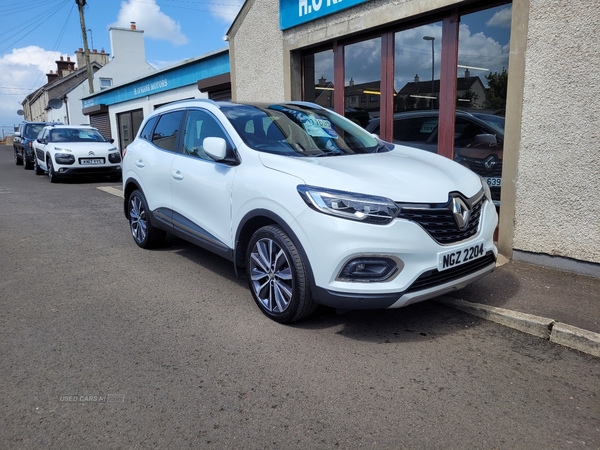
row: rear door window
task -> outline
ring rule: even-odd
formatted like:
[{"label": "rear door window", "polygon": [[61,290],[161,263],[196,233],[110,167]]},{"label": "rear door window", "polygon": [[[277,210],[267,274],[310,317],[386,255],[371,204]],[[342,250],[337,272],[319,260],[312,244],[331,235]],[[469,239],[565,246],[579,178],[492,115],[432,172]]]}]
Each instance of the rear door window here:
[{"label": "rear door window", "polygon": [[159,119],[156,127],[154,130],[152,137],[152,142],[160,148],[170,151],[176,151],[177,138],[181,125],[182,117],[184,113],[183,111],[172,112],[163,114]]}]

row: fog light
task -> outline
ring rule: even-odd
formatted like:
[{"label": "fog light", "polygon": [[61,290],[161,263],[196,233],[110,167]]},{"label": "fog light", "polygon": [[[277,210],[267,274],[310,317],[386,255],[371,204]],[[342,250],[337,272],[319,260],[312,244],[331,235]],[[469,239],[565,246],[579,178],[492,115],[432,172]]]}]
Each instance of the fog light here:
[{"label": "fog light", "polygon": [[342,281],[363,282],[378,282],[387,280],[402,269],[403,265],[398,263],[393,259],[389,257],[361,257],[348,261],[341,271],[338,276],[338,280]]}]

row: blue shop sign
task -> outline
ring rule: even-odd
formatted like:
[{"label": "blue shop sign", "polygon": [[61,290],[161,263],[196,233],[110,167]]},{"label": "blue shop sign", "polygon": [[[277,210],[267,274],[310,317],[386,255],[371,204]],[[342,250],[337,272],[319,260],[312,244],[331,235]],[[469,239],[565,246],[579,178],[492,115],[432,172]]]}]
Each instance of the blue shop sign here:
[{"label": "blue shop sign", "polygon": [[311,21],[359,4],[365,3],[370,0],[280,0],[280,28],[283,30]]}]

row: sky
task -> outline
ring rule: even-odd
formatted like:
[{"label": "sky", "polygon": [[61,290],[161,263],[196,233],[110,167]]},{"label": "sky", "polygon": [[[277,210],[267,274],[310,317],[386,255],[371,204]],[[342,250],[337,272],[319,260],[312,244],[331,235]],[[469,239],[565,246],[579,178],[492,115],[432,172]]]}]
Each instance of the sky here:
[{"label": "sky", "polygon": [[[130,22],[136,22],[137,29],[144,31],[147,62],[158,69],[226,47],[227,43],[223,38],[242,5],[244,0],[87,0],[84,12],[89,48],[110,53],[109,27],[130,28]],[[13,127],[23,119],[17,112],[26,96],[47,82],[46,73],[57,68],[55,61],[62,56],[76,62],[75,51],[83,45],[78,8],[75,0],[0,0],[0,15],[2,22],[0,29],[0,135],[12,133]]]}]

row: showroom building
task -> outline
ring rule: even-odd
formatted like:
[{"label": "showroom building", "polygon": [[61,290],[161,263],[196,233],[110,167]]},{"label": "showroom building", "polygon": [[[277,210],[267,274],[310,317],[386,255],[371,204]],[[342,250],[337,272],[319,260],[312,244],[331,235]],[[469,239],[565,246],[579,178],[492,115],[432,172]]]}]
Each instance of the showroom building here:
[{"label": "showroom building", "polygon": [[197,98],[209,98],[217,100],[229,100],[231,96],[229,54],[227,49],[221,49],[151,73],[122,84],[88,95],[82,99],[82,113],[89,117],[90,124],[100,130],[106,138],[113,138],[121,151],[133,140],[144,118],[155,109],[163,105],[174,101]]},{"label": "showroom building", "polygon": [[498,245],[501,253],[519,260],[600,276],[600,149],[599,138],[600,125],[600,20],[596,1],[562,2],[535,0],[493,1],[423,0],[246,0],[227,34],[231,72],[232,97],[234,101],[311,101],[333,109],[363,125],[369,121],[378,121],[377,133],[386,140],[397,140],[399,119],[404,115],[430,109],[439,111],[434,126],[421,124],[421,134],[436,129],[437,153],[456,159],[460,152],[456,138],[464,130],[455,111],[463,110],[469,115],[502,119],[502,130],[496,135],[495,154],[481,161],[482,175],[501,185]]}]

